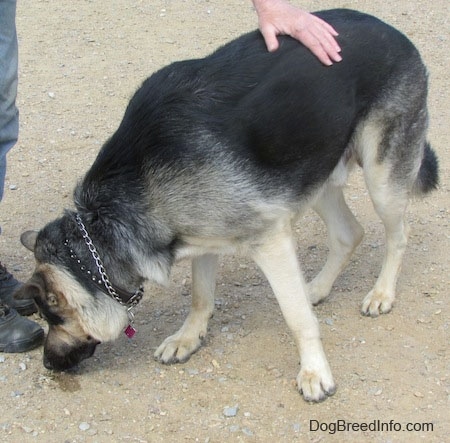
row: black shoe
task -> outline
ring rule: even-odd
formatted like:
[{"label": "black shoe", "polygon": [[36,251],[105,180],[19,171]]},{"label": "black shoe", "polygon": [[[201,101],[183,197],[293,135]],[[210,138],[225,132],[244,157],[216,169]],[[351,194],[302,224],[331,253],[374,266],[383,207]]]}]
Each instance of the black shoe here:
[{"label": "black shoe", "polygon": [[15,353],[26,352],[35,348],[43,343],[44,337],[44,330],[35,322],[20,316],[14,309],[11,309],[4,305],[0,304],[0,352]]},{"label": "black shoe", "polygon": [[4,267],[0,262],[0,302],[16,310],[19,314],[24,315],[30,315],[38,311],[33,300],[18,300],[14,299],[13,295],[20,287],[22,283],[15,279],[13,275],[7,271],[6,267]]}]

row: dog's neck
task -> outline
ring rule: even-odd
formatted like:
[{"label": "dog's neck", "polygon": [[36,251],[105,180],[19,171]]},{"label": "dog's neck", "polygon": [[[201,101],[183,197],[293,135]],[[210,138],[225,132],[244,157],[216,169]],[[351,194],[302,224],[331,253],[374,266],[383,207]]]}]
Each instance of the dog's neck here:
[{"label": "dog's neck", "polygon": [[139,303],[143,296],[144,291],[143,286],[138,287],[135,291],[131,292],[125,290],[111,283],[100,256],[83,222],[79,213],[74,213],[74,219],[86,245],[89,250],[94,261],[97,269],[93,271],[80,260],[75,252],[71,247],[68,239],[65,240],[65,245],[69,250],[70,256],[77,264],[82,274],[87,276],[92,283],[102,292],[109,296],[126,308],[130,309],[134,307]]}]

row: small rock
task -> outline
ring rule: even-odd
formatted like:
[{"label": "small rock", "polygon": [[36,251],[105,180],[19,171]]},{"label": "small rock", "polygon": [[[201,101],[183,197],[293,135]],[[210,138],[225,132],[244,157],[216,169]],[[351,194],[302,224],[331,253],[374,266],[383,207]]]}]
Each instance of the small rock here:
[{"label": "small rock", "polygon": [[22,362],[19,364],[19,368],[23,371],[25,371],[27,368],[26,364]]},{"label": "small rock", "polygon": [[417,391],[415,393],[414,391],[414,396],[419,398],[423,398],[424,396],[421,392]]},{"label": "small rock", "polygon": [[242,427],[242,431],[245,435],[249,436],[253,436],[254,435],[252,431],[249,429],[244,427],[243,429]]},{"label": "small rock", "polygon": [[14,184],[10,184],[12,185],[9,185],[9,189],[12,190],[17,190],[18,188],[18,186]]},{"label": "small rock", "polygon": [[237,414],[238,410],[238,406],[230,407],[228,406],[223,409],[223,415],[226,417],[235,417]]},{"label": "small rock", "polygon": [[79,429],[82,431],[86,431],[90,429],[90,427],[89,423],[85,422],[83,422],[79,424]]}]

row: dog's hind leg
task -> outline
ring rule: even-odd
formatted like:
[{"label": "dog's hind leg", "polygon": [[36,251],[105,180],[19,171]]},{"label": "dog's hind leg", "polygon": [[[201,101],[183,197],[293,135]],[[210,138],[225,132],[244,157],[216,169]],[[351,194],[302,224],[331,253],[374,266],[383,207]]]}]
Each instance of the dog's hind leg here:
[{"label": "dog's hind leg", "polygon": [[218,256],[208,254],[193,259],[192,264],[192,304],[190,312],[183,325],[178,332],[166,339],[157,349],[154,355],[156,359],[163,363],[168,364],[187,361],[193,353],[199,349],[207,332],[208,321],[212,315],[214,307],[214,295]]},{"label": "dog's hind leg", "polygon": [[394,117],[387,119],[386,115],[369,120],[360,133],[359,144],[362,160],[364,177],[375,210],[384,224],[386,240],[385,253],[381,270],[374,287],[363,300],[361,309],[363,314],[374,317],[390,311],[394,302],[397,279],[400,271],[403,256],[407,243],[408,227],[405,218],[405,214],[413,186],[418,173],[423,155],[425,133],[427,124],[427,115],[425,109],[409,113],[406,107]]},{"label": "dog's hind leg", "polygon": [[402,259],[407,243],[408,227],[405,220],[405,213],[409,202],[408,191],[394,186],[389,176],[391,172],[381,164],[377,167],[367,168],[365,175],[366,181],[374,207],[385,227],[386,242],[385,253],[381,271],[373,288],[363,300],[361,311],[365,315],[376,316],[390,311],[394,302],[397,279],[401,268]]},{"label": "dog's hind leg", "polygon": [[329,253],[326,263],[320,272],[308,285],[308,294],[311,301],[314,305],[318,303],[328,296],[334,282],[337,277],[347,264],[353,252],[362,240],[364,232],[363,229],[346,204],[342,188],[328,183],[312,208],[317,212],[324,222],[327,228],[328,233]]},{"label": "dog's hind leg", "polygon": [[406,248],[408,228],[405,218],[405,213],[411,196],[414,192],[425,193],[437,185],[437,159],[426,142],[426,135],[428,124],[428,116],[426,103],[427,95],[427,75],[424,66],[417,61],[411,61],[410,68],[397,75],[391,89],[379,103],[381,108],[371,113],[357,132],[356,145],[363,168],[366,184],[375,209],[385,226],[386,246],[382,268],[374,287],[364,299],[362,305],[362,314],[374,316],[390,311],[394,302],[397,279],[400,271],[403,255]]},{"label": "dog's hind leg", "polygon": [[290,227],[285,227],[272,235],[253,252],[252,257],[266,276],[274,292],[288,326],[293,334],[299,350],[301,365],[301,369],[297,377],[298,388],[307,401],[321,401],[335,392],[335,384],[321,342],[318,322],[314,314],[309,300],[306,293],[306,286],[297,259],[295,245]]}]

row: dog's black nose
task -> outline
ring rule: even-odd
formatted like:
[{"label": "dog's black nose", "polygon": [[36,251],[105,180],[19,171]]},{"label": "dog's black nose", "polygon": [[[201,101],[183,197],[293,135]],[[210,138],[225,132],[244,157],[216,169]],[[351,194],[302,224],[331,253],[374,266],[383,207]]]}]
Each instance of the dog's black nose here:
[{"label": "dog's black nose", "polygon": [[54,369],[54,368],[52,364],[46,355],[44,353],[43,359],[43,363],[45,367],[45,368],[50,370]]}]

